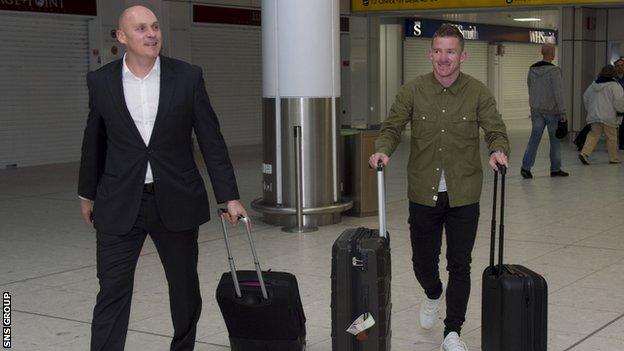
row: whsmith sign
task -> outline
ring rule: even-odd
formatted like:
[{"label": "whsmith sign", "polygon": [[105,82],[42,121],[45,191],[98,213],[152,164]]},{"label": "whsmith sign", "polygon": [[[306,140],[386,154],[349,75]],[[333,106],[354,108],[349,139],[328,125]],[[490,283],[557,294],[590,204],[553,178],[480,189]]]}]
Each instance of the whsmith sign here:
[{"label": "whsmith sign", "polygon": [[354,12],[379,11],[418,10],[428,9],[469,8],[492,8],[555,5],[563,6],[587,4],[622,3],[622,0],[351,0],[351,10]]},{"label": "whsmith sign", "polygon": [[457,27],[463,33],[465,40],[478,40],[492,42],[501,42],[505,41],[512,42],[521,42],[543,44],[548,43],[557,44],[557,30],[525,28],[508,26],[491,25],[462,22],[451,22],[447,21],[430,19],[409,18],[405,20],[405,37],[412,37],[431,38],[439,27],[444,23],[448,23]]},{"label": "whsmith sign", "polygon": [[79,15],[96,16],[97,14],[97,5],[96,0],[0,0],[0,10],[18,11],[25,12],[39,12],[65,14]]}]

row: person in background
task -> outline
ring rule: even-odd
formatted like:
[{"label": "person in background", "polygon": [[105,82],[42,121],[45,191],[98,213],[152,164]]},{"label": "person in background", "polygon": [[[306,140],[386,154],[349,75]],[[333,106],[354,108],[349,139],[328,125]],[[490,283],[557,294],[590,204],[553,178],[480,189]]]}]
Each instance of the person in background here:
[{"label": "person in background", "polygon": [[[619,59],[614,62],[614,64],[616,71],[616,75],[615,79],[622,87],[624,90],[624,57],[620,57]],[[619,130],[619,149],[624,151],[624,118],[622,118],[623,122],[620,123]],[[618,115],[620,117],[624,117],[624,112],[619,112]]]},{"label": "person in background", "polygon": [[588,135],[583,148],[578,156],[579,160],[585,165],[589,165],[589,158],[598,142],[603,131],[607,140],[607,147],[610,164],[620,164],[617,147],[616,128],[622,121],[622,117],[617,116],[617,111],[624,111],[624,90],[614,78],[616,77],[616,68],[612,65],[606,65],[601,70],[597,78],[586,90],[583,96],[584,104],[587,111],[586,121],[591,124],[591,130]]},{"label": "person in background", "polygon": [[566,121],[566,112],[562,92],[562,78],[561,69],[552,63],[555,57],[555,47],[551,44],[544,44],[541,48],[542,60],[532,65],[529,70],[527,80],[531,113],[532,131],[524,155],[520,172],[522,177],[526,179],[533,178],[531,170],[535,162],[536,153],[542,137],[544,129],[547,127],[550,145],[550,177],[568,177],[568,173],[561,170],[561,162],[560,141],[556,138],[555,134],[559,121]]},{"label": "person in background", "polygon": [[[444,24],[434,34],[429,54],[434,72],[415,78],[401,88],[376,141],[376,151],[369,159],[369,164],[374,168],[381,160],[386,166],[400,141],[401,134],[407,123],[411,122],[411,149],[407,168],[408,178],[409,220],[415,276],[426,294],[420,309],[420,326],[425,329],[431,329],[439,319],[442,302],[446,296],[446,313],[444,335],[441,351],[466,351],[467,347],[460,337],[466,313],[470,290],[471,255],[475,241],[479,216],[479,203],[483,178],[480,150],[479,128],[483,129],[489,152],[489,166],[496,171],[500,165],[508,166],[509,145],[505,125],[496,107],[496,102],[489,89],[476,79],[460,71],[460,65],[468,58],[462,33],[453,25]],[[439,274],[439,257],[441,250],[443,227],[446,235],[449,280],[445,290]]]}]

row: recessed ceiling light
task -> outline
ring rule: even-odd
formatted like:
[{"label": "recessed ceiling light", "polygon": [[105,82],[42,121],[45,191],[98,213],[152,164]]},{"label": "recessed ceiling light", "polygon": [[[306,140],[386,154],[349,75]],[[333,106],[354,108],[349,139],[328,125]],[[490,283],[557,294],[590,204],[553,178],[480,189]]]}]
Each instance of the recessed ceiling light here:
[{"label": "recessed ceiling light", "polygon": [[541,21],[541,19],[539,18],[515,18],[512,20],[522,22],[526,22]]}]

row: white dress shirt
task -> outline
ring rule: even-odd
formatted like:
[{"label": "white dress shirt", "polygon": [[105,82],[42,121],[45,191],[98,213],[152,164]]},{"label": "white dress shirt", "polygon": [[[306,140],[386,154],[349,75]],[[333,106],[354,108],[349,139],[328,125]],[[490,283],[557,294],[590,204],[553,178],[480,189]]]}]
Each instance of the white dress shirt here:
[{"label": "white dress shirt", "polygon": [[[145,144],[149,145],[150,138],[153,130],[159,103],[160,83],[160,58],[158,57],[149,73],[143,78],[139,78],[132,73],[126,64],[126,57],[124,54],[122,76],[124,97],[129,112]],[[150,164],[148,161],[145,179],[145,183],[153,183],[153,176]]]}]

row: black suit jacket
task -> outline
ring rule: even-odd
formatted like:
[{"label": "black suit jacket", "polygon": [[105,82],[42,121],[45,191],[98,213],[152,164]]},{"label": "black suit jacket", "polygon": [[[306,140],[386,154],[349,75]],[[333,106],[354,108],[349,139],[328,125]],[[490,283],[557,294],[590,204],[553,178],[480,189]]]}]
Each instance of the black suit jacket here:
[{"label": "black suit jacket", "polygon": [[122,80],[123,60],[117,60],[87,75],[89,94],[89,115],[84,133],[79,178],[78,195],[94,200],[94,226],[100,232],[114,234],[123,234],[129,232],[135,222],[140,207],[148,160],[154,177],[155,196],[161,219],[168,230],[179,231],[190,229],[210,220],[209,207],[205,186],[193,157],[192,134],[194,130],[205,162],[216,198],[219,203],[239,198],[235,177],[218,121],[209,101],[200,67],[160,55],[161,68],[159,101],[157,114],[149,145],[145,145],[125,104]]}]

